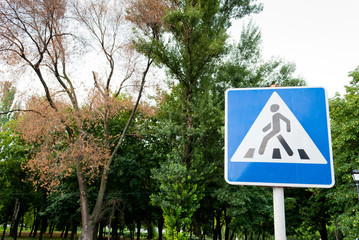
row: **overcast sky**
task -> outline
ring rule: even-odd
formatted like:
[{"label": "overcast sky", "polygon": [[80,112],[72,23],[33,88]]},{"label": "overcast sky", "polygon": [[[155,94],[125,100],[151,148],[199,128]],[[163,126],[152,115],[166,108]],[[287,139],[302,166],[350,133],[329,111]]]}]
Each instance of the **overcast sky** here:
[{"label": "overcast sky", "polygon": [[[264,3],[264,10],[259,14],[252,16],[253,21],[259,26],[262,32],[262,45],[264,58],[267,59],[273,56],[280,57],[287,61],[296,63],[297,68],[296,75],[302,76],[307,82],[308,86],[322,86],[326,88],[328,92],[328,97],[333,97],[336,92],[345,93],[344,85],[348,85],[350,79],[348,76],[349,72],[354,70],[359,64],[359,0],[345,0],[341,1],[329,0],[277,0],[263,1]],[[231,29],[233,36],[239,36],[241,28],[236,26]]]}]

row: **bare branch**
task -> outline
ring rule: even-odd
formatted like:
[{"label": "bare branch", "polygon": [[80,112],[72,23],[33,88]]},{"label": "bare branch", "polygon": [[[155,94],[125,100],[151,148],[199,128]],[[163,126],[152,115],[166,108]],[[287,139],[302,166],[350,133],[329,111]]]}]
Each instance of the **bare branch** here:
[{"label": "bare branch", "polygon": [[6,115],[10,113],[17,112],[33,112],[38,114],[43,117],[45,117],[42,113],[35,110],[31,110],[17,109],[13,109],[15,110],[11,110],[4,112],[0,112],[0,115]]},{"label": "bare branch", "polygon": [[97,76],[97,74],[93,71],[92,71],[94,82],[95,87],[98,89],[103,97],[106,97],[106,95],[101,88],[98,83]]}]

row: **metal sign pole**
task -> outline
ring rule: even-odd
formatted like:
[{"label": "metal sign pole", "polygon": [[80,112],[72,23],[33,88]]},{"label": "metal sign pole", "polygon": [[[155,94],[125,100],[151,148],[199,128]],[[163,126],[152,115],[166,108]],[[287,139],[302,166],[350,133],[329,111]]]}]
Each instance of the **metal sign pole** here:
[{"label": "metal sign pole", "polygon": [[273,187],[273,202],[274,220],[274,224],[275,240],[286,240],[286,233],[285,218],[285,214],[284,193],[284,188],[280,187]]}]

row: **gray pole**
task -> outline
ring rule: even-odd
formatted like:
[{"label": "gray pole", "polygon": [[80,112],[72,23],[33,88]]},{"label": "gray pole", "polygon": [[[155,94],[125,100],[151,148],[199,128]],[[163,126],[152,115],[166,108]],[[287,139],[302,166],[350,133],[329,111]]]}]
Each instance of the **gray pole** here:
[{"label": "gray pole", "polygon": [[274,224],[275,240],[286,240],[286,235],[285,214],[284,193],[284,188],[282,187],[273,187],[273,202],[274,220]]}]

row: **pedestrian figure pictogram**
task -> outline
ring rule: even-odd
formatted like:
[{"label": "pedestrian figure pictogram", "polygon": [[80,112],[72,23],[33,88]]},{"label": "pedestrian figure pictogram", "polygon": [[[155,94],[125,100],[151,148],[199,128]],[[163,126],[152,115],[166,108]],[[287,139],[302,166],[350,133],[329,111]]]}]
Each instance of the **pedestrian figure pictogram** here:
[{"label": "pedestrian figure pictogram", "polygon": [[[270,106],[270,111],[274,113],[272,117],[272,123],[270,123],[263,128],[263,132],[267,132],[268,130],[272,128],[271,132],[270,132],[265,136],[264,137],[259,148],[259,154],[263,155],[268,142],[268,141],[276,135],[279,141],[282,145],[286,151],[289,156],[293,156],[293,152],[281,134],[277,135],[278,134],[281,130],[280,124],[280,120],[284,121],[286,124],[286,131],[289,132],[291,131],[290,122],[287,118],[280,113],[278,112],[279,108],[280,108],[278,104],[274,104]],[[280,152],[278,157],[278,154],[273,154],[273,157],[277,158],[280,158]],[[276,149],[277,153],[280,149]]]}]

